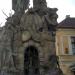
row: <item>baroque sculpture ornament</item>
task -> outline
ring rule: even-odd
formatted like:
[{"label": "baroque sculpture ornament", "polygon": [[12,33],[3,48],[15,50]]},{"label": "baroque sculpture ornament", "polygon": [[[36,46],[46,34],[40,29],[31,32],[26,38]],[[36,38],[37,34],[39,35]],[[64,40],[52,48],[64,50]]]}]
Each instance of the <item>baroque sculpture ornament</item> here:
[{"label": "baroque sculpture ornament", "polygon": [[12,0],[12,9],[16,12],[21,11],[21,12],[27,9],[29,5],[29,0]]},{"label": "baroque sculpture ornament", "polygon": [[[58,15],[56,14],[57,10],[57,8],[48,8],[47,5],[46,0],[33,0],[33,8],[29,8],[29,0],[12,0],[12,8],[15,12],[12,16],[7,18],[7,22],[6,22],[4,27],[2,28],[0,40],[0,75],[63,75],[63,74],[60,68],[58,57],[56,56],[55,45],[55,37],[57,22]],[[26,13],[25,10],[28,9],[28,10]]]}]

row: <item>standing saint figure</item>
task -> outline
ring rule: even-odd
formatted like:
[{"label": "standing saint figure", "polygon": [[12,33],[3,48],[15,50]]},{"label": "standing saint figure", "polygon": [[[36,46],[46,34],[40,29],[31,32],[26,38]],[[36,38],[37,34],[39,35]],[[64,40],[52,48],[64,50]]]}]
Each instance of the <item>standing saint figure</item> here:
[{"label": "standing saint figure", "polygon": [[29,4],[29,0],[12,0],[12,9],[16,12],[20,11],[24,11],[28,8]]},{"label": "standing saint figure", "polygon": [[38,8],[44,9],[48,7],[47,6],[46,0],[33,0],[33,6],[35,9]]}]

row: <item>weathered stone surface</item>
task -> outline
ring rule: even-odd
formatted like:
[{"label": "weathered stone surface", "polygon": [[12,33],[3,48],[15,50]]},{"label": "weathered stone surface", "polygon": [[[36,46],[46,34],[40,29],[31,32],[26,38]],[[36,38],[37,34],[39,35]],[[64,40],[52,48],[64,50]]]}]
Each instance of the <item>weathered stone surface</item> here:
[{"label": "weathered stone surface", "polygon": [[[62,74],[62,70],[61,72],[59,65],[55,52],[55,36],[57,21],[57,17],[58,17],[56,13],[57,9],[55,8],[48,8],[46,4],[46,0],[33,0],[34,5],[33,8],[27,9],[29,10],[25,13],[20,10],[21,6],[24,12],[25,8],[28,8],[21,2],[26,2],[25,0],[22,0],[20,3],[20,0],[13,0],[13,9],[15,10],[15,14],[8,18],[6,23],[1,32],[0,41],[0,65],[1,75],[33,75],[60,75]],[[28,4],[29,0],[27,1],[27,6],[28,6]],[[42,8],[40,8],[36,7],[38,6]],[[16,12],[17,11],[19,12]]]},{"label": "weathered stone surface", "polygon": [[29,0],[12,0],[12,9],[16,12],[21,12],[19,11],[24,12],[27,8],[28,10],[29,4]]},{"label": "weathered stone surface", "polygon": [[47,5],[46,0],[33,0],[33,8],[36,9],[42,9],[42,10],[47,8]]}]

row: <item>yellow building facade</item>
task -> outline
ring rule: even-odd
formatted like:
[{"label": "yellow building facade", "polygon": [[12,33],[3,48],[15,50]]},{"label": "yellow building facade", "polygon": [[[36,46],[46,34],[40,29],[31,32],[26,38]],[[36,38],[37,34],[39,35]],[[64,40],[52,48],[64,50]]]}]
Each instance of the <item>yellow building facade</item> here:
[{"label": "yellow building facade", "polygon": [[[65,75],[75,75],[75,24],[74,24],[75,18],[67,18],[60,23],[59,24],[57,28],[56,37],[56,51],[58,57],[59,55],[59,63],[62,70],[64,74]],[[71,23],[73,22],[74,22],[74,23]],[[74,25],[72,25],[70,24],[72,24]]]}]

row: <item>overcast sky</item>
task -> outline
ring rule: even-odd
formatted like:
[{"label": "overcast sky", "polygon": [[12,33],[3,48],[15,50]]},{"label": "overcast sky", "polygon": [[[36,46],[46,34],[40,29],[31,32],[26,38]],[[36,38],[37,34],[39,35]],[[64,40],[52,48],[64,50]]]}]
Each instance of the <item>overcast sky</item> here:
[{"label": "overcast sky", "polygon": [[[57,13],[59,17],[58,20],[58,22],[62,21],[65,17],[66,15],[70,15],[71,17],[75,17],[75,0],[47,0],[47,3],[48,7],[54,8],[58,8],[58,12]],[[2,22],[2,26],[6,20],[5,21],[6,17],[2,12],[3,10],[6,14],[7,15],[9,16],[9,12],[10,13],[12,9],[12,5],[11,0],[1,0],[0,3],[0,25]],[[31,1],[33,0],[29,0]]]}]

